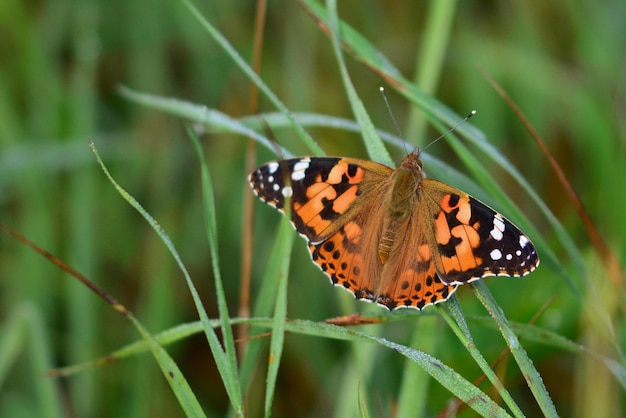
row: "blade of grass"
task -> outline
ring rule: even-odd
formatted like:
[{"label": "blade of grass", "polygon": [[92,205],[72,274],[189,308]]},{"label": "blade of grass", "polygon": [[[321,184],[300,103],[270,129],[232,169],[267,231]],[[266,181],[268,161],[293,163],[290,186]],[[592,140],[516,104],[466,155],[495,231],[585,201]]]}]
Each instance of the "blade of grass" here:
[{"label": "blade of grass", "polygon": [[[426,94],[433,95],[436,91],[442,71],[443,64],[454,22],[457,0],[441,0],[428,3],[428,9],[424,29],[421,35],[420,45],[416,62],[416,69],[414,81]],[[406,132],[406,137],[413,138],[419,143],[423,140],[427,125],[426,120],[420,110],[415,107],[411,107]]]},{"label": "blade of grass", "polygon": [[[217,366],[232,404],[237,412],[243,411],[240,390],[238,390],[238,383],[236,370],[237,364],[232,359],[235,355],[229,355],[227,350],[223,351],[216,334],[210,325],[208,316],[202,304],[199,296],[187,271],[171,241],[167,235],[152,216],[127,192],[115,181],[99,156],[93,142],[89,143],[102,169],[109,180],[120,194],[149,224],[155,231],[162,240],[170,252],[184,276],[193,298],[197,310],[204,326],[204,330]],[[226,338],[231,327],[227,322],[228,326],[223,328],[225,345],[229,344]],[[218,294],[218,308],[220,298],[224,298],[223,294],[220,296],[218,287],[215,288]],[[215,248],[211,252],[214,259],[215,257]],[[220,275],[216,275],[217,282]],[[207,199],[212,199],[212,197],[204,197]],[[212,266],[216,267],[216,261]],[[212,227],[207,224],[208,229]],[[230,336],[232,342],[232,332]],[[229,345],[234,346],[234,342]],[[229,349],[234,352],[234,348]],[[228,317],[224,320],[228,321]]]},{"label": "blade of grass", "polygon": [[[38,253],[60,269],[78,280],[106,302],[118,313],[130,320],[147,344],[182,408],[188,416],[206,417],[194,394],[177,365],[163,348],[141,323],[136,319],[132,313],[95,283],[57,257],[33,243],[23,236],[5,226],[0,224],[0,228],[14,238]],[[92,143],[90,143],[98,160],[105,171],[108,174]],[[118,191],[125,193],[118,185]]]},{"label": "blade of grass", "polygon": [[[518,337],[549,347],[572,352],[577,354],[590,355],[604,367],[611,371],[621,385],[626,389],[626,368],[616,361],[595,352],[584,346],[546,329],[524,323],[509,322],[510,326]],[[93,361],[55,370],[48,374],[55,376],[67,376],[90,367],[103,365],[135,355],[143,354],[149,349],[146,342],[142,340],[123,347],[102,358]],[[202,325],[199,321],[176,326],[153,335],[155,339],[164,346],[202,332]],[[396,312],[382,312],[361,315],[361,319],[367,322],[385,323],[401,320],[409,320],[418,315],[423,318],[429,314],[422,312],[402,311],[400,314]],[[475,323],[487,328],[497,329],[497,325],[491,317],[481,317],[468,315],[466,319],[470,322]],[[260,316],[256,316],[252,318],[231,318],[231,325],[244,323],[255,324],[259,321],[269,320]],[[210,321],[211,326],[215,328],[219,327],[221,323],[218,319]],[[4,363],[0,362],[0,367]],[[2,375],[0,374],[0,384]]]},{"label": "blade of grass", "polygon": [[38,406],[38,416],[50,418],[56,418],[64,416],[63,409],[60,402],[62,396],[55,380],[43,378],[42,373],[52,367],[50,348],[50,342],[47,336],[47,332],[43,324],[40,311],[34,306],[29,303],[23,303],[13,308],[6,319],[0,331],[0,390],[7,379],[9,370],[21,355],[25,355],[27,361],[31,363],[35,377],[33,381],[34,385],[34,400]]},{"label": "blade of grass", "polygon": [[513,415],[517,417],[524,417],[523,413],[510,394],[496,375],[489,364],[477,348],[467,325],[459,303],[456,293],[446,304],[437,305],[439,311],[450,327],[488,379],[506,404],[510,409]]},{"label": "blade of grass", "polygon": [[538,372],[519,341],[517,336],[511,328],[504,314],[493,298],[484,282],[479,280],[471,284],[478,298],[495,321],[505,341],[517,363],[528,385],[544,415],[547,417],[558,417],[558,414],[552,401]]},{"label": "blade of grass", "polygon": [[[207,108],[206,106],[193,104],[182,100],[163,97],[138,92],[126,87],[122,86],[118,89],[121,95],[134,102],[154,109],[161,110],[169,114],[192,120],[215,129],[237,133],[252,138],[262,145],[275,153],[277,145],[262,135],[242,124],[237,120],[217,110]],[[287,158],[293,155],[286,149],[279,147],[280,152]]]},{"label": "blade of grass", "polygon": [[376,130],[365,108],[356,91],[348,73],[342,53],[337,32],[339,28],[336,6],[336,0],[327,0],[326,5],[329,15],[332,45],[345,89],[354,114],[361,129],[362,135],[369,155],[372,160],[389,166],[393,166],[393,162],[380,137],[376,134]]},{"label": "blade of grass", "polygon": [[[475,411],[485,416],[499,416],[506,417],[511,416],[485,394],[459,374],[436,358],[418,350],[378,337],[356,330],[348,329],[329,324],[300,320],[293,320],[286,323],[286,329],[291,332],[295,332],[303,334],[349,341],[358,342],[371,342],[388,348],[414,361],[455,396],[467,403]],[[271,320],[251,320],[255,324],[269,327],[273,326]]]},{"label": "blade of grass", "polygon": [[[217,364],[218,357],[224,362],[218,367],[233,407],[238,415],[243,416],[243,401],[238,377],[236,352],[232,330],[229,319],[228,308],[226,303],[219,265],[216,215],[213,188],[211,178],[201,145],[193,130],[188,126],[187,131],[197,153],[200,163],[204,204],[206,230],[211,256],[218,307],[220,316],[224,350],[221,349],[220,344],[214,331],[210,326],[208,316],[190,279],[185,271],[186,278],[205,329],[206,334]],[[185,267],[180,263],[181,270]],[[179,258],[175,259],[179,262]]]},{"label": "blade of grass", "polygon": [[248,78],[258,86],[260,90],[276,107],[279,111],[285,115],[302,141],[309,149],[312,155],[324,155],[323,151],[311,136],[298,124],[294,121],[290,111],[285,106],[271,90],[255,72],[245,61],[222,34],[209,22],[189,0],[180,0],[193,16],[229,56],[238,67],[245,73]]},{"label": "blade of grass", "polygon": [[[282,217],[278,239],[278,246],[280,252],[275,260],[279,264],[278,271],[278,287],[276,297],[269,356],[268,361],[268,366],[265,401],[265,417],[270,417],[275,388],[284,342],[285,325],[287,313],[287,298],[288,278],[291,250],[295,234],[290,222],[290,217],[287,210],[286,216]],[[284,206],[289,209],[289,203]]]},{"label": "blade of grass", "polygon": [[[258,296],[253,304],[253,316],[257,318],[262,317],[270,317],[272,314],[272,309],[276,304],[276,296],[278,292],[279,281],[281,277],[281,273],[282,263],[270,262],[261,280],[261,286],[258,292]],[[244,387],[248,387],[251,380],[252,374],[261,354],[262,347],[266,344],[266,339],[255,338],[249,341],[248,348],[244,357],[241,362],[240,373],[240,379]],[[284,258],[290,258],[291,253],[285,255],[284,238],[282,238],[282,229],[279,229],[277,237],[270,241],[274,243],[267,260],[281,260]],[[250,327],[250,335],[253,337],[265,331],[265,328],[254,327]]]}]

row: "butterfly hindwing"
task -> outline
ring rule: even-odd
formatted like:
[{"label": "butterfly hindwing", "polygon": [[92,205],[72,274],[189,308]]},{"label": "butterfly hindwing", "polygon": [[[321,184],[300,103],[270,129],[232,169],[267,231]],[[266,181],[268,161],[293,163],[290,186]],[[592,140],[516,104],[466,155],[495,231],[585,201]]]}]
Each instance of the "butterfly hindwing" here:
[{"label": "butterfly hindwing", "polygon": [[410,247],[421,248],[421,251],[394,252],[393,256],[383,265],[376,251],[376,244],[380,238],[380,229],[376,229],[384,212],[371,201],[372,205],[341,227],[337,232],[321,243],[309,243],[309,249],[313,260],[331,280],[332,283],[353,293],[356,298],[375,302],[390,309],[410,306],[420,309],[431,304],[446,300],[456,290],[456,285],[449,285],[441,282],[436,273],[434,264],[426,243],[406,243]]}]

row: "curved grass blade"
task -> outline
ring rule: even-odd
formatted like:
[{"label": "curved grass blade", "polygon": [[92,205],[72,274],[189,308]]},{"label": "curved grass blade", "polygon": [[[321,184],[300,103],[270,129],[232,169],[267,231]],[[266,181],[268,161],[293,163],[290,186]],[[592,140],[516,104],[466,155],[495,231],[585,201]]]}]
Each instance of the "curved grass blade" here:
[{"label": "curved grass blade", "polygon": [[468,351],[482,371],[489,380],[502,399],[510,409],[513,415],[517,417],[524,417],[523,413],[510,394],[496,375],[489,364],[477,348],[474,342],[466,322],[459,303],[456,294],[446,304],[438,305],[439,311],[457,337],[462,343]]},{"label": "curved grass blade", "polygon": [[[414,361],[455,396],[462,400],[478,413],[484,416],[506,417],[511,416],[483,392],[462,376],[436,358],[418,350],[399,344],[359,331],[328,324],[301,320],[294,320],[286,323],[286,329],[291,332],[349,341],[374,343],[388,348]],[[267,320],[253,321],[258,325],[271,326],[271,322]]]},{"label": "curved grass blade", "polygon": [[480,281],[471,283],[472,288],[476,290],[477,288],[481,291],[474,291],[481,302],[495,321],[505,341],[517,363],[521,371],[541,410],[546,417],[558,417],[558,414],[545,386],[541,377],[524,349],[520,343],[518,338],[510,326],[500,307],[496,303],[484,282]]},{"label": "curved grass blade", "polygon": [[189,0],[180,0],[194,17],[226,53],[230,56],[233,61],[246,75],[250,80],[256,84],[263,93],[276,107],[279,111],[285,115],[300,138],[309,149],[312,155],[320,156],[325,154],[323,151],[311,136],[299,125],[294,121],[290,112],[258,75],[251,66],[247,64],[239,54],[228,41],[199,11]]},{"label": "curved grass blade", "polygon": [[59,418],[65,416],[61,402],[63,396],[60,391],[59,382],[41,377],[41,373],[51,368],[53,364],[50,349],[51,345],[43,321],[41,312],[27,301],[16,306],[7,314],[0,330],[0,392],[5,381],[9,380],[9,371],[22,355],[30,365],[35,375],[40,375],[33,378],[33,400],[38,406],[31,411],[37,411],[38,416],[49,418]]},{"label": "curved grass blade", "polygon": [[[192,129],[187,126],[187,131],[197,152],[200,163],[204,204],[205,223],[211,258],[223,339],[223,350],[214,331],[210,326],[209,319],[195,288],[185,269],[184,273],[186,278],[203,325],[204,330],[224,384],[234,409],[239,416],[243,416],[243,401],[238,377],[236,352],[221,276],[219,265],[217,230],[217,226],[213,188],[209,170],[199,141]],[[185,268],[180,261],[180,263],[181,270]]]},{"label": "curved grass blade", "polygon": [[393,161],[376,132],[376,130],[368,114],[353,85],[347,70],[339,42],[338,33],[339,27],[336,6],[336,0],[327,0],[326,3],[329,14],[329,20],[333,50],[337,61],[344,86],[354,114],[358,122],[369,155],[371,159],[378,162],[389,166],[393,166]]},{"label": "curved grass blade", "polygon": [[[285,327],[287,312],[287,289],[291,250],[295,235],[291,226],[289,213],[281,219],[277,245],[280,251],[279,256],[275,259],[279,265],[278,270],[278,286],[276,297],[270,344],[266,385],[265,408],[265,417],[270,417],[276,383],[284,342]],[[291,205],[287,204],[284,206],[288,209]]]},{"label": "curved grass blade", "polygon": [[[122,95],[133,102],[144,105],[150,108],[163,111],[169,114],[194,121],[207,126],[214,132],[228,132],[237,133],[252,138],[271,151],[275,153],[277,145],[281,153],[287,158],[293,156],[288,150],[279,146],[246,125],[235,119],[215,109],[209,109],[205,106],[191,103],[183,100],[148,94],[139,92],[123,86],[118,89]],[[262,130],[261,121],[256,116],[248,125],[253,126],[257,126]],[[285,115],[281,114],[286,122],[289,120]]]},{"label": "curved grass blade", "polygon": [[[153,217],[125,190],[114,180],[106,167],[100,158],[92,141],[91,146],[94,153],[105,174],[123,198],[144,217],[162,240],[174,258],[185,278],[193,298],[201,320],[203,323],[206,336],[215,358],[216,364],[224,382],[225,387],[232,403],[236,410],[243,410],[240,392],[237,390],[238,386],[236,376],[236,372],[232,372],[233,366],[236,370],[236,365],[229,361],[225,353],[222,351],[220,343],[214,331],[210,326],[208,316],[202,304],[199,296],[187,271],[171,241],[167,235]],[[177,373],[177,380],[181,374]]]},{"label": "curved grass blade", "polygon": [[[175,362],[144,326],[134,316],[128,309],[112,297],[99,286],[54,255],[39,247],[24,237],[1,224],[0,228],[41,255],[60,269],[78,280],[106,302],[116,311],[131,321],[142,337],[155,358],[161,370],[186,414],[192,416],[202,417],[206,416],[202,410],[197,399]],[[98,161],[107,175],[106,168],[100,159],[94,145],[90,143]],[[119,191],[124,191],[116,183],[109,177]]]}]

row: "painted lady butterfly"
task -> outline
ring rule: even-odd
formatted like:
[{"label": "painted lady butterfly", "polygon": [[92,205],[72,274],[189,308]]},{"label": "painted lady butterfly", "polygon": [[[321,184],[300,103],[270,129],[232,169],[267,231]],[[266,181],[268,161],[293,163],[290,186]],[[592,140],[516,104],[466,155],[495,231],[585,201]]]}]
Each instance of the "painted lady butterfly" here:
[{"label": "painted lady butterfly", "polygon": [[[283,212],[285,196],[291,198],[291,221],[296,230],[307,239],[312,259],[335,284],[349,290],[357,298],[375,302],[390,309],[412,307],[419,309],[447,300],[458,286],[488,276],[525,276],[539,265],[537,253],[529,238],[504,217],[468,194],[436,180],[425,178],[418,151],[414,151],[395,169],[373,162],[349,158],[308,157],[271,162],[260,167],[249,176],[251,187],[261,200]],[[289,175],[289,182],[284,181],[284,175]]]}]

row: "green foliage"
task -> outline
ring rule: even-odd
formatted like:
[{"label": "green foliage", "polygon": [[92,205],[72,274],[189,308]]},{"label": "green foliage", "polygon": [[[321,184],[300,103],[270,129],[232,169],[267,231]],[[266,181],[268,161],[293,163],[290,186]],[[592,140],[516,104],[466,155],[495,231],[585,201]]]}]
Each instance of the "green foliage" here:
[{"label": "green foliage", "polygon": [[[271,2],[268,8],[260,78],[252,70],[253,2],[40,1],[35,10],[29,2],[6,0],[0,10],[3,39],[0,50],[0,187],[2,222],[64,260],[105,289],[134,313],[132,324],[75,281],[5,234],[0,241],[0,416],[226,416],[432,416],[447,407],[450,414],[600,416],[625,414],[624,283],[613,281],[626,263],[625,220],[626,143],[624,66],[626,5],[621,2],[486,3],[476,2],[337,2]],[[248,192],[245,164],[248,136],[259,143],[258,163],[282,156],[323,153],[389,161],[387,150],[396,161],[417,145],[423,147],[473,109],[479,114],[428,149],[422,158],[428,175],[457,186],[498,209],[527,231],[538,247],[542,265],[524,279],[491,278],[473,288],[465,285],[449,303],[423,311],[388,312],[335,289],[310,261],[303,242],[277,213],[255,203],[251,319],[237,319],[242,250],[243,196]],[[545,158],[514,115],[476,68],[477,63],[504,87],[548,144],[620,264],[607,269],[592,247],[577,214]],[[345,328],[323,323],[324,319],[360,312],[376,324]],[[411,145],[388,133],[392,126],[378,88],[385,85],[392,108]],[[251,82],[260,84],[262,118],[250,117],[248,99]],[[112,180],[104,175],[87,144],[91,137]],[[181,120],[203,127],[198,144]],[[241,323],[249,324],[251,340],[236,340]],[[45,372],[67,366],[67,377],[51,378]],[[507,348],[511,355],[491,368],[498,355]],[[281,148],[265,137],[268,125]],[[484,373],[485,383],[473,384]]]}]

